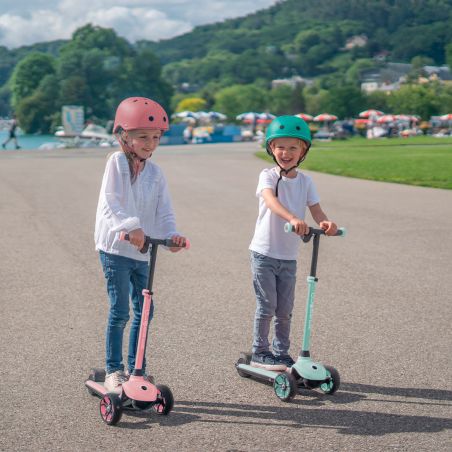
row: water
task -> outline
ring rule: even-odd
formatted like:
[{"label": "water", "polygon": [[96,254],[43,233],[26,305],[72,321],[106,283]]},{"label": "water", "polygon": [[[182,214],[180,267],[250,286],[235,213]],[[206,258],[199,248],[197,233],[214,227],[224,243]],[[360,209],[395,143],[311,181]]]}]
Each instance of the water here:
[{"label": "water", "polygon": [[[17,138],[19,146],[24,150],[38,149],[41,144],[46,143],[57,143],[58,139],[52,135],[39,135],[19,134]],[[0,131],[0,143],[2,143],[6,140],[9,135],[8,131]],[[15,150],[15,145],[12,139],[6,146],[6,150]],[[0,152],[4,149],[0,146]]]}]

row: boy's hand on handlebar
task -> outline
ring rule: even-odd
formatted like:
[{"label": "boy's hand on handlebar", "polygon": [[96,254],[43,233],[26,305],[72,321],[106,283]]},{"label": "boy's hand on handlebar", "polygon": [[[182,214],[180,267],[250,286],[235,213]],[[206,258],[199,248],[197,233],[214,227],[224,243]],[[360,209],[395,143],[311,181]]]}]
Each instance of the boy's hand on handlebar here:
[{"label": "boy's hand on handlebar", "polygon": [[290,224],[294,227],[294,231],[296,234],[301,236],[309,233],[309,226],[302,220],[296,217],[295,217],[290,220]]},{"label": "boy's hand on handlebar", "polygon": [[145,243],[145,235],[143,230],[141,229],[135,229],[137,230],[130,231],[129,234],[129,242],[139,250],[141,250],[143,247]]},{"label": "boy's hand on handlebar", "polygon": [[337,230],[337,226],[334,222],[328,221],[323,221],[319,223],[320,228],[324,230],[326,235],[329,236],[333,236],[336,234]]},{"label": "boy's hand on handlebar", "polygon": [[176,247],[171,247],[168,249],[172,252],[177,252],[181,250],[184,245],[185,247],[186,242],[186,238],[182,236],[175,235],[171,237],[171,240],[178,245],[180,246]]}]

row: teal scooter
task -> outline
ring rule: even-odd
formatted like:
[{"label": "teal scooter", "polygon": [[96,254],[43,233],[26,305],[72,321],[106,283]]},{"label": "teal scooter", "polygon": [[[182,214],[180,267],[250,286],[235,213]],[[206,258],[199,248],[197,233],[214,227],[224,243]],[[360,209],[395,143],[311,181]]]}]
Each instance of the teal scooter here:
[{"label": "teal scooter", "polygon": [[[310,339],[312,315],[316,285],[318,281],[316,275],[320,237],[325,234],[324,230],[310,227],[308,234],[301,237],[306,244],[313,238],[313,247],[310,274],[307,278],[308,288],[307,304],[306,308],[302,349],[296,363],[290,368],[283,372],[278,372],[250,366],[251,354],[242,352],[235,366],[239,375],[246,378],[253,377],[272,383],[276,395],[281,401],[288,402],[293,399],[298,392],[299,387],[310,389],[319,388],[324,394],[332,394],[337,391],[340,385],[340,374],[335,368],[312,360],[310,354]],[[290,223],[286,223],[284,228],[287,233],[293,232],[293,227]],[[339,228],[335,236],[344,236],[346,232],[344,228]]]}]

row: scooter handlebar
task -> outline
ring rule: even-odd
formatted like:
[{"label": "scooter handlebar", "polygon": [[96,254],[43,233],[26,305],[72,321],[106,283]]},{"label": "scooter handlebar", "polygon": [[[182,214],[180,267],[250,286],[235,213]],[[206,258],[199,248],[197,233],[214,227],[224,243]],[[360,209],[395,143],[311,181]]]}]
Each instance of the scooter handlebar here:
[{"label": "scooter handlebar", "polygon": [[[145,242],[143,248],[139,250],[143,254],[147,253],[150,245],[162,245],[167,247],[184,248],[188,250],[190,247],[190,243],[188,239],[186,239],[185,244],[181,246],[177,244],[170,239],[158,239],[152,238],[148,236],[145,236]],[[129,234],[124,232],[120,232],[120,240],[129,241]]]},{"label": "scooter handlebar", "polygon": [[[323,229],[319,229],[311,227],[309,227],[309,231],[307,235],[302,236],[302,239],[308,238],[308,242],[312,235],[325,235],[325,231]],[[284,230],[286,233],[293,232],[295,231],[295,227],[291,224],[287,222],[284,226]],[[340,229],[339,227],[335,235],[333,236],[340,236],[344,237],[346,234],[346,229],[342,227]]]}]

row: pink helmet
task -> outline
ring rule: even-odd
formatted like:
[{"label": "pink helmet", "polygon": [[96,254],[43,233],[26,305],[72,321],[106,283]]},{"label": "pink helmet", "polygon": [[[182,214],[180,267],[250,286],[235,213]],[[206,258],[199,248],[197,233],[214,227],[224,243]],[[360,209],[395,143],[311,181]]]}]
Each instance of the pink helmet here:
[{"label": "pink helmet", "polygon": [[169,129],[169,122],[167,114],[160,104],[150,99],[142,97],[131,97],[122,101],[117,108],[115,118],[113,132],[117,134],[121,127],[125,131],[137,129],[159,129],[163,132]]}]

